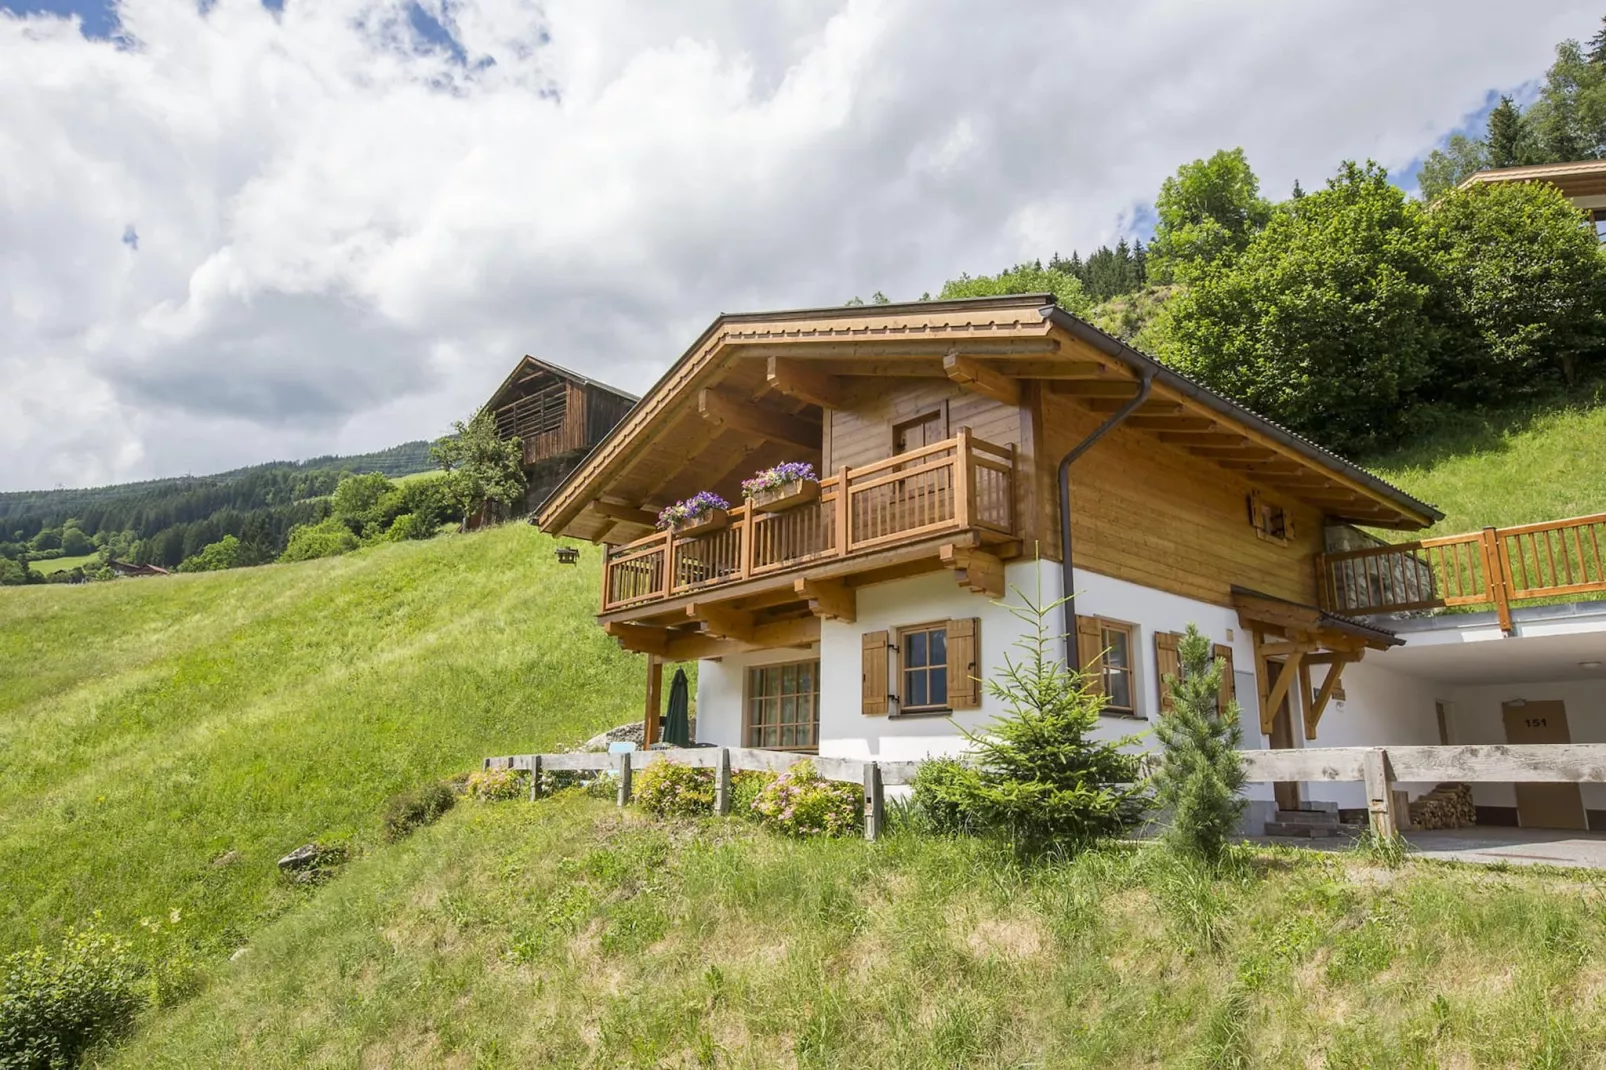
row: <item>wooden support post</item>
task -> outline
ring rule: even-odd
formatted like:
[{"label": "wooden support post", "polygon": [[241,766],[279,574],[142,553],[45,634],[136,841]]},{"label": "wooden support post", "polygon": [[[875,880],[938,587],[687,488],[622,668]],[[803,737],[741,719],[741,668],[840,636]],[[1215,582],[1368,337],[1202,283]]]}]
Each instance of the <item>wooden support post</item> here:
[{"label": "wooden support post", "polygon": [[852,504],[849,486],[849,467],[843,466],[838,470],[835,527],[836,556],[844,556],[848,554],[852,533],[851,514]]},{"label": "wooden support post", "polygon": [[1500,626],[1504,634],[1509,635],[1513,632],[1509,601],[1509,581],[1510,567],[1498,529],[1494,527],[1485,527],[1482,532],[1482,553],[1486,580],[1489,590],[1489,596],[1494,605]]},{"label": "wooden support post", "polygon": [[874,841],[880,838],[884,832],[885,822],[884,786],[882,772],[878,762],[871,761],[864,764],[864,834],[867,841]]},{"label": "wooden support post", "polygon": [[732,801],[732,782],[730,753],[728,748],[720,748],[716,767],[714,811],[717,815],[726,816],[730,813]]},{"label": "wooden support post", "polygon": [[1381,748],[1374,748],[1367,751],[1363,757],[1363,773],[1366,790],[1371,831],[1379,838],[1391,839],[1398,835],[1398,829],[1387,752]]},{"label": "wooden support post", "polygon": [[644,747],[651,745],[659,740],[661,726],[663,661],[657,654],[649,654],[648,659],[644,719]]},{"label": "wooden support post", "polygon": [[962,529],[970,527],[975,513],[975,480],[972,466],[971,431],[970,427],[961,427],[956,437],[955,458],[956,462],[953,492],[955,500],[955,526]]},{"label": "wooden support post", "polygon": [[541,755],[536,755],[531,758],[530,775],[530,801],[534,802],[538,799],[540,792],[542,769]]},{"label": "wooden support post", "polygon": [[624,752],[619,755],[620,763],[618,771],[619,780],[617,795],[617,805],[622,808],[630,803],[632,796],[632,764],[630,752]]}]

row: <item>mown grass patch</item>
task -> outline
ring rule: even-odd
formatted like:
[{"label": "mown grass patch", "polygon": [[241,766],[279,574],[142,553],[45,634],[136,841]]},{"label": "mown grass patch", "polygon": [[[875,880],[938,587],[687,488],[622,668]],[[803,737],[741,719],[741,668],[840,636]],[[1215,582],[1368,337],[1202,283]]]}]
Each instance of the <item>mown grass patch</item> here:
[{"label": "mown grass patch", "polygon": [[152,1022],[112,1060],[116,1066],[178,1066],[241,1062],[260,1067],[359,1065],[861,1067],[1046,1066],[1591,1066],[1606,1056],[1603,974],[1590,949],[1601,947],[1606,890],[1597,876],[1418,864],[1382,871],[1357,858],[1271,849],[1243,854],[1221,879],[1204,877],[1154,848],[1109,847],[1069,861],[1025,866],[982,842],[901,833],[879,843],[782,839],[735,819],[659,820],[570,794],[547,801],[464,805],[404,842],[360,860],[315,899],[275,922],[197,998]]},{"label": "mown grass patch", "polygon": [[153,580],[0,589],[0,952],[45,941],[99,909],[109,930],[131,932],[140,918],[182,908],[190,932],[207,947],[223,951],[306,896],[279,880],[274,860],[310,839],[364,848],[380,841],[382,805],[391,796],[477,765],[482,756],[514,748],[549,749],[637,716],[643,668],[594,626],[596,553],[588,548],[581,569],[555,565],[551,540],[517,523],[484,533],[378,547],[341,558]]}]

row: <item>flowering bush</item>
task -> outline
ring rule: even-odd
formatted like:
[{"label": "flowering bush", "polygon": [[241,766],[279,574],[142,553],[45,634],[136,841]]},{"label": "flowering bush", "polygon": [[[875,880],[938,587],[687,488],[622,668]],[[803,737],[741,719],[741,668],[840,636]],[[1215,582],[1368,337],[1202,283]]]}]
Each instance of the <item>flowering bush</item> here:
[{"label": "flowering bush", "polygon": [[732,789],[731,810],[734,815],[756,821],[758,815],[755,809],[755,804],[760,795],[776,780],[776,774],[758,770],[737,770],[732,772]]},{"label": "flowering bush", "polygon": [[472,772],[467,779],[466,787],[468,795],[482,802],[504,801],[519,798],[528,791],[527,771],[510,769],[489,769]]},{"label": "flowering bush", "polygon": [[688,499],[677,502],[663,509],[658,516],[658,528],[667,529],[690,520],[696,519],[713,510],[721,510],[730,508],[729,503],[714,493],[704,490]]},{"label": "flowering bush", "polygon": [[754,476],[741,484],[744,497],[750,500],[761,492],[781,486],[794,481],[817,481],[817,477],[812,465],[805,462],[785,462],[768,469],[757,472]]},{"label": "flowering bush", "polygon": [[857,785],[827,781],[818,774],[812,761],[805,760],[794,766],[761,791],[752,808],[760,823],[774,831],[796,836],[848,834],[859,828],[862,820],[862,802]]},{"label": "flowering bush", "polygon": [[693,816],[711,813],[715,796],[714,770],[673,763],[666,760],[657,760],[634,776],[633,794],[637,803],[649,812],[662,816]]}]

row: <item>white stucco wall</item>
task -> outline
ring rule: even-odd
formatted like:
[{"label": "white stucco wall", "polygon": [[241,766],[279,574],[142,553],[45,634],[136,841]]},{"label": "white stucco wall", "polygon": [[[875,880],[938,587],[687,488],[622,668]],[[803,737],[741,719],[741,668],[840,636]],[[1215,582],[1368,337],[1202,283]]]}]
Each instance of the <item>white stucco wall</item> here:
[{"label": "white stucco wall", "polygon": [[[1346,666],[1341,679],[1346,699],[1332,701],[1319,722],[1316,740],[1303,740],[1303,715],[1295,713],[1295,733],[1303,746],[1332,747],[1406,745],[1436,745],[1439,741],[1434,701],[1445,698],[1445,689],[1431,681],[1386,668],[1387,654],[1369,651],[1361,662]],[[1303,787],[1303,798],[1310,801],[1333,802],[1344,808],[1365,808],[1366,802],[1364,787],[1361,783],[1310,782]],[[1397,784],[1413,797],[1432,789],[1433,784]],[[1326,668],[1313,669],[1312,688],[1320,688]]]},{"label": "white stucco wall", "polygon": [[[1606,743],[1606,686],[1598,681],[1569,681],[1549,683],[1499,684],[1440,688],[1450,705],[1447,721],[1451,744],[1501,743],[1506,742],[1502,712],[1502,704],[1519,699],[1530,701],[1559,700],[1565,704],[1570,735],[1573,743]],[[1477,805],[1512,807],[1516,805],[1515,791],[1511,784],[1480,783],[1473,786],[1474,800]],[[1586,809],[1606,810],[1606,784],[1582,784],[1580,788]]]}]

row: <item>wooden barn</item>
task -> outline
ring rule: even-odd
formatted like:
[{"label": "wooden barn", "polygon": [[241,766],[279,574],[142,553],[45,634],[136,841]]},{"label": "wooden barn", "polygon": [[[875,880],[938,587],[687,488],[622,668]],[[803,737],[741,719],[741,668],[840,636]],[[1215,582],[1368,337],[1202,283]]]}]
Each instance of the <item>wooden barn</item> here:
[{"label": "wooden barn", "polygon": [[571,470],[627,415],[639,398],[551,363],[525,355],[486,404],[495,415],[498,432],[503,438],[519,437],[523,443],[525,473],[528,479],[525,512],[534,511]]}]

